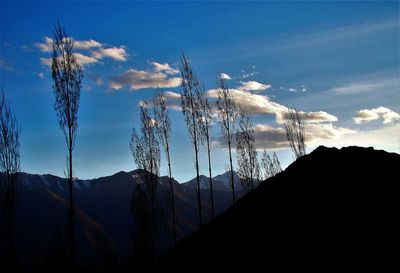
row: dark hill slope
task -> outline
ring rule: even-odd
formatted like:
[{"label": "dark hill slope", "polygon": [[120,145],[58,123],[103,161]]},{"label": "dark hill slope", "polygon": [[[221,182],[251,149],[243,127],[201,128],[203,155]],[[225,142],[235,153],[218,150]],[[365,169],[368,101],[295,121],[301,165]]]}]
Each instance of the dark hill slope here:
[{"label": "dark hill slope", "polygon": [[215,271],[224,272],[285,272],[308,271],[328,272],[369,270],[380,271],[396,261],[393,247],[395,226],[398,216],[397,196],[398,171],[400,167],[400,155],[368,148],[350,147],[342,149],[319,147],[310,154],[296,161],[282,173],[264,182],[252,193],[241,198],[235,207],[222,214],[215,220],[180,242],[160,263],[163,271],[167,268],[184,272],[200,271],[205,272]]}]

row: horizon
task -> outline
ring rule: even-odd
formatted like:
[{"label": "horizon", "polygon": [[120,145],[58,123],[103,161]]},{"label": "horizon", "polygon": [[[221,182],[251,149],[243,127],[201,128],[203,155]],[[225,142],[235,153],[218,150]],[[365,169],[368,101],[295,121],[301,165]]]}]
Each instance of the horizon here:
[{"label": "horizon", "polygon": [[[216,87],[216,75],[223,73],[237,101],[246,104],[250,110],[256,132],[256,141],[259,154],[265,146],[271,152],[276,151],[284,169],[293,161],[293,156],[283,134],[281,112],[283,108],[293,106],[307,113],[310,120],[306,128],[308,153],[321,144],[330,147],[359,146],[400,153],[400,127],[399,2],[284,2],[207,2],[141,3],[134,2],[102,3],[80,2],[17,2],[1,1],[1,24],[0,67],[1,85],[21,128],[21,172],[64,176],[66,150],[65,142],[53,109],[54,99],[49,63],[52,32],[58,19],[74,39],[84,76],[78,120],[79,125],[74,153],[74,176],[84,180],[110,176],[121,171],[129,172],[136,169],[128,144],[132,127],[139,128],[139,101],[149,100],[158,84],[169,97],[169,111],[172,123],[172,176],[178,181],[186,182],[195,177],[192,149],[176,95],[180,93],[178,63],[181,50],[187,55],[199,77],[211,94]],[[213,177],[224,172],[228,157],[221,135],[219,124],[213,126]],[[200,174],[207,174],[206,155],[201,147]],[[160,176],[166,175],[166,166],[163,153]]]}]

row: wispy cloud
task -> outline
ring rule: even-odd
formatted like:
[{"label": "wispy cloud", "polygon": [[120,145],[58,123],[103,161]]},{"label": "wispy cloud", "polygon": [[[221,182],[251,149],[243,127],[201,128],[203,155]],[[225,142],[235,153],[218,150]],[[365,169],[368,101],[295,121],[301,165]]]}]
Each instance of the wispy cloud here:
[{"label": "wispy cloud", "polygon": [[[74,44],[74,48],[77,49],[88,50],[94,48],[102,47],[102,43],[99,42],[92,39],[88,40],[73,40]],[[35,45],[41,52],[52,52],[53,48],[53,39],[49,37],[45,36],[43,42],[36,42]]]},{"label": "wispy cloud", "polygon": [[370,109],[365,109],[358,111],[356,116],[354,118],[353,116],[353,121],[357,124],[366,123],[374,120],[383,119],[383,124],[386,124],[395,122],[400,121],[400,114],[391,110],[391,109],[385,107],[381,107]]},{"label": "wispy cloud", "polygon": [[110,79],[109,86],[111,89],[118,90],[124,87],[124,86],[128,86],[130,90],[136,90],[148,88],[154,88],[158,87],[163,88],[171,88],[179,86],[181,82],[181,78],[173,75],[180,73],[179,71],[172,68],[167,64],[162,65],[153,61],[152,65],[152,69],[147,71],[134,69],[132,68],[123,73],[122,75],[113,77]]},{"label": "wispy cloud", "polygon": [[251,91],[262,91],[271,88],[272,85],[268,84],[264,84],[254,81],[241,81],[239,86],[236,88],[240,90]]},{"label": "wispy cloud", "polygon": [[93,57],[99,60],[106,58],[110,58],[116,61],[121,61],[123,62],[127,60],[128,55],[126,51],[124,46],[120,46],[122,47],[115,47],[105,48],[101,48],[95,51],[92,51],[91,53]]},{"label": "wispy cloud", "polygon": [[[74,49],[79,52],[74,53],[78,62],[83,66],[99,63],[102,59],[108,58],[119,62],[123,62],[127,60],[128,54],[125,46],[115,47],[108,47],[104,44],[92,39],[87,40],[74,40]],[[52,38],[45,36],[43,42],[38,42],[34,44],[40,51],[44,53],[48,53],[52,52],[53,48],[53,42]],[[41,57],[40,60],[43,65],[47,66],[51,66],[51,57]]]},{"label": "wispy cloud", "polygon": [[[85,66],[90,64],[94,64],[99,62],[99,60],[91,56],[89,56],[79,53],[74,53],[75,57],[77,61],[81,66]],[[42,65],[46,66],[51,67],[52,63],[52,58],[40,58],[40,61]]]},{"label": "wispy cloud", "polygon": [[392,88],[400,86],[400,79],[398,78],[386,78],[384,79],[379,79],[375,81],[359,82],[355,82],[340,86],[337,86],[330,89],[330,91],[338,95],[350,95],[363,93],[372,92],[383,91],[388,88]]},{"label": "wispy cloud", "polygon": [[258,38],[248,39],[233,45],[220,46],[218,50],[214,50],[213,53],[221,58],[233,61],[248,59],[255,59],[265,56],[269,56],[287,52],[292,53],[298,50],[309,52],[312,48],[321,49],[335,49],[339,45],[344,45],[350,41],[354,41],[366,37],[373,37],[382,33],[386,34],[394,31],[398,32],[399,24],[397,19],[388,19],[377,21],[371,21],[367,23],[359,23],[326,28],[316,27],[312,30],[281,33],[277,35],[271,36],[264,38]]},{"label": "wispy cloud", "polygon": [[4,60],[0,59],[0,68],[7,71],[13,71],[14,69],[14,67],[10,64]]},{"label": "wispy cloud", "polygon": [[307,91],[307,87],[304,85],[299,86],[301,87],[286,87],[280,86],[279,89],[282,90],[288,91],[292,93],[305,92]]},{"label": "wispy cloud", "polygon": [[220,73],[219,77],[222,79],[229,80],[231,80],[231,77],[226,73]]},{"label": "wispy cloud", "polygon": [[172,67],[167,63],[162,64],[160,63],[155,62],[151,62],[149,63],[153,66],[153,70],[156,72],[159,72],[164,73],[170,75],[174,75],[179,74],[179,70],[175,69]]}]

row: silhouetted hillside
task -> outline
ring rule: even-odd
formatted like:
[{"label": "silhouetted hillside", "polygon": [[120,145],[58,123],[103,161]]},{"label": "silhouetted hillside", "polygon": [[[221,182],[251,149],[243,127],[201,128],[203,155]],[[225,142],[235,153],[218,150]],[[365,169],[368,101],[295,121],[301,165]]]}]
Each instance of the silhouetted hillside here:
[{"label": "silhouetted hillside", "polygon": [[398,169],[400,165],[400,155],[368,148],[350,147],[342,149],[319,147],[310,154],[299,159],[278,175],[265,181],[253,192],[240,199],[235,208],[231,208],[215,220],[181,241],[160,264],[162,271],[181,272],[199,271],[204,272],[282,272],[313,271],[324,272],[361,271],[365,270],[377,272],[387,269],[396,261],[394,246],[394,233],[398,216],[397,196]]}]

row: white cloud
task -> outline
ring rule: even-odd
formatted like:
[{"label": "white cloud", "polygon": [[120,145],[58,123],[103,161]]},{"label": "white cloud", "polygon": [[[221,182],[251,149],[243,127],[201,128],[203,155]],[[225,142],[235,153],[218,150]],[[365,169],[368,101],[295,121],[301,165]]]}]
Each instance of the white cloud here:
[{"label": "white cloud", "polygon": [[220,78],[223,79],[227,80],[231,80],[231,77],[226,73],[220,73]]},{"label": "white cloud", "polygon": [[103,45],[101,43],[92,39],[88,40],[80,41],[74,41],[74,47],[77,49],[88,49],[100,47]]},{"label": "white cloud", "polygon": [[42,65],[46,66],[51,67],[52,63],[52,58],[40,58],[40,61]]},{"label": "white cloud", "polygon": [[[241,90],[235,89],[229,89],[229,93],[230,92],[235,103],[244,107],[252,114],[273,114],[279,112],[285,111],[287,108],[277,103],[273,102],[266,96],[252,93]],[[212,89],[208,91],[209,98],[216,99],[218,98],[218,89]]]},{"label": "white cloud", "polygon": [[[101,60],[105,58],[109,58],[118,61],[126,61],[128,56],[125,46],[115,47],[106,47],[101,43],[92,39],[88,40],[74,40],[75,55],[79,64],[83,66],[97,63]],[[35,43],[35,45],[41,52],[48,53],[52,52],[53,48],[53,40],[46,36],[43,42],[39,43]],[[51,58],[47,57],[41,57],[40,60],[42,64],[47,66],[51,66]]]},{"label": "white cloud", "polygon": [[[275,114],[276,118],[276,122],[279,124],[283,124],[287,115],[288,111],[287,107],[278,103],[271,101],[269,97],[264,95],[256,94],[240,90],[234,89],[229,89],[233,99],[239,105],[246,108],[249,113],[254,115],[261,114]],[[337,117],[328,113],[323,111],[311,112],[307,112],[299,111],[303,119],[306,123],[313,123],[332,122],[337,121]],[[208,94],[210,98],[217,99],[218,97],[218,92],[216,89],[208,90]]]},{"label": "white cloud", "polygon": [[271,87],[271,85],[269,84],[264,84],[254,81],[248,81],[246,82],[240,82],[240,86],[236,88],[240,90],[253,91],[262,91],[267,89]]},{"label": "white cloud", "polygon": [[282,90],[286,90],[292,93],[305,92],[307,91],[307,89],[305,85],[301,85],[300,89],[299,87],[294,88],[294,87],[287,88],[287,87],[280,86],[279,89]]},{"label": "white cloud", "polygon": [[[132,68],[128,70],[121,75],[120,76],[112,77],[109,85],[111,89],[118,90],[125,86],[129,86],[129,89],[134,90],[149,88],[154,88],[158,87],[163,88],[169,88],[178,87],[181,83],[181,77],[171,77],[170,75],[173,69],[171,68],[167,70],[160,70],[160,66],[153,65],[153,71],[136,70]],[[166,64],[162,67],[166,68]]]},{"label": "white cloud", "polygon": [[352,134],[345,135],[339,139],[330,139],[322,140],[317,144],[322,145],[340,147],[354,145],[365,147],[373,147],[376,149],[383,149],[388,151],[395,152],[399,153],[400,146],[400,142],[399,138],[400,134],[400,123],[393,123],[389,124],[382,125],[382,127],[371,130],[365,131],[357,131],[356,133]]},{"label": "white cloud", "polygon": [[95,51],[92,51],[92,54],[95,58],[100,60],[105,58],[107,57],[112,59],[116,61],[126,61],[128,56],[127,51],[126,53],[125,47],[121,46],[122,47],[101,48]]},{"label": "white cloud", "polygon": [[305,123],[315,123],[330,122],[334,122],[338,120],[337,117],[324,111],[310,112],[299,111],[301,117]]},{"label": "white cloud", "polygon": [[155,62],[151,62],[149,63],[153,66],[153,70],[156,72],[161,72],[166,74],[171,75],[179,74],[179,70],[172,68],[168,63],[162,64]]},{"label": "white cloud", "polygon": [[[82,66],[83,66],[96,63],[99,61],[95,58],[90,56],[84,55],[80,53],[74,53],[75,56],[78,63]],[[41,57],[40,60],[41,64],[45,66],[51,67],[52,63],[52,58],[45,58]]]},{"label": "white cloud", "polygon": [[35,43],[35,46],[42,52],[52,52],[53,48],[52,49],[53,44],[53,40],[50,38],[46,36],[45,38],[44,36],[44,42],[42,43],[38,43],[40,42]]},{"label": "white cloud", "polygon": [[164,93],[164,97],[166,101],[168,108],[179,111],[181,110],[181,95],[178,93],[177,93],[170,91],[165,91]]},{"label": "white cloud", "polygon": [[384,125],[385,124],[392,123],[398,121],[400,121],[400,114],[395,112],[388,108],[384,107],[380,107],[371,109],[365,109],[358,111],[356,116],[354,117],[353,118],[354,123],[358,124],[365,123],[375,120],[381,119],[382,117]]},{"label": "white cloud", "polygon": [[[74,48],[77,49],[87,50],[89,49],[101,47],[102,45],[101,43],[92,39],[88,40],[74,40]],[[45,36],[43,42],[39,42],[35,43],[35,46],[42,52],[52,52],[53,48],[53,39],[49,37]]]},{"label": "white cloud", "polygon": [[[258,149],[264,149],[264,148],[276,150],[277,149],[290,148],[287,138],[286,133],[284,128],[280,127],[275,127],[265,124],[258,124],[254,127],[256,147]],[[305,124],[305,137],[307,145],[318,145],[318,143],[324,140],[338,140],[348,135],[355,134],[356,132],[350,129],[346,128],[337,127],[330,123],[326,124]],[[220,137],[213,141],[213,145],[221,147],[227,147],[226,141],[224,137]]]},{"label": "white cloud", "polygon": [[[254,127],[255,131],[256,147],[260,149],[267,147],[268,149],[287,148],[290,146],[287,140],[285,129],[280,127],[274,127],[267,125],[262,124],[258,124]],[[308,145],[317,143],[322,140],[329,139],[339,139],[346,135],[356,133],[353,130],[345,128],[337,127],[330,123],[326,124],[305,124],[305,136],[306,144]]]},{"label": "white cloud", "polygon": [[84,65],[96,63],[99,61],[96,58],[89,56],[84,55],[80,53],[74,53],[75,56],[77,61],[81,66],[86,66]]}]

